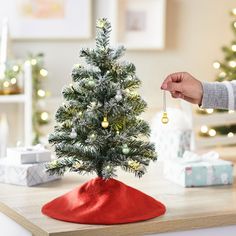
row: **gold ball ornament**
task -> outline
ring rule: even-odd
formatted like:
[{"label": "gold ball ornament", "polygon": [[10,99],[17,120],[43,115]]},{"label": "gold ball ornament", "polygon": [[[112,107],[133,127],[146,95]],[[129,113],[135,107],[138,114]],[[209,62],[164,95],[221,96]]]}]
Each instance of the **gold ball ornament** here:
[{"label": "gold ball ornament", "polygon": [[107,117],[104,117],[102,123],[101,121],[101,125],[103,128],[107,128],[109,125],[109,121],[108,123]]},{"label": "gold ball ornament", "polygon": [[162,118],[161,121],[163,124],[167,124],[169,121],[169,119],[167,115],[167,112],[163,112]]}]

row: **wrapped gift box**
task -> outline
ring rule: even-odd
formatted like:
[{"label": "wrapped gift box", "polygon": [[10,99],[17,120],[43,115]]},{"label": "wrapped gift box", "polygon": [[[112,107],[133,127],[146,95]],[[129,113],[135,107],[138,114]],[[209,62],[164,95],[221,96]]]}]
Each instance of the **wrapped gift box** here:
[{"label": "wrapped gift box", "polygon": [[37,146],[27,147],[8,148],[7,149],[7,157],[13,162],[19,164],[25,164],[36,163],[47,162],[51,161],[51,152],[43,147],[42,145],[35,145]]},{"label": "wrapped gift box", "polygon": [[183,155],[186,150],[191,150],[194,145],[193,137],[194,137],[192,128],[191,123],[187,115],[183,111],[179,109],[167,108],[167,112],[169,119],[168,124],[162,124],[161,120],[163,112],[158,113],[153,120],[152,124],[151,141],[155,144],[156,150],[158,154],[159,160],[174,159],[178,157],[182,158]]},{"label": "wrapped gift box", "polygon": [[45,163],[27,164],[15,164],[11,162],[13,161],[9,161],[9,158],[4,158],[0,159],[0,182],[18,185],[28,186],[32,186],[51,181],[55,180],[60,178],[60,176],[51,176],[47,173],[45,171]]},{"label": "wrapped gift box", "polygon": [[185,151],[190,149],[191,142],[192,130],[167,130],[157,137],[156,142],[156,148],[157,152],[161,158],[162,159],[172,159],[178,157],[182,157]]},{"label": "wrapped gift box", "polygon": [[233,183],[233,166],[232,162],[219,159],[217,152],[210,152],[206,154],[200,156],[196,154],[189,152],[185,152],[185,153],[182,159],[178,158],[172,160],[168,160],[164,162],[164,171],[163,171],[165,178],[183,186],[186,187],[209,186],[212,185],[225,185]]}]

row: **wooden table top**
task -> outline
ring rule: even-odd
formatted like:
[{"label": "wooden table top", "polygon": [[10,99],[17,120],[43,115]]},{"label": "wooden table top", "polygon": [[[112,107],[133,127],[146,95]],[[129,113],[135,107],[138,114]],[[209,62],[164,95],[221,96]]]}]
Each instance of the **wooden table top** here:
[{"label": "wooden table top", "polygon": [[101,225],[87,225],[63,222],[49,218],[41,214],[41,208],[43,204],[69,191],[75,187],[82,184],[86,181],[90,180],[94,176],[81,176],[73,174],[68,174],[61,180],[34,187],[24,187],[4,184],[0,184],[0,211],[5,214],[37,236],[45,235],[62,236],[72,236],[77,235],[84,236],[133,235],[131,236],[171,231],[190,230],[190,229],[229,225],[236,224],[236,184],[227,186],[192,188],[184,188],[166,180],[162,176],[161,162],[150,165],[149,172],[141,179],[136,178],[129,174],[119,171],[119,180],[152,196],[164,203],[167,207],[166,215],[149,220],[137,223],[107,226]]}]

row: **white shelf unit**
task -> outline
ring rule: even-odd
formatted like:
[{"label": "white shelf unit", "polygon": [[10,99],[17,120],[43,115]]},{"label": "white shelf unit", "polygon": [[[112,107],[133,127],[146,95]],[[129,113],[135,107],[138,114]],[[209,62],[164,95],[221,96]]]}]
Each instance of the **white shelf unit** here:
[{"label": "white shelf unit", "polygon": [[24,145],[28,146],[32,144],[32,76],[31,67],[30,63],[26,62],[24,65],[24,92],[23,94],[11,95],[0,95],[0,104],[6,103],[11,104],[16,103],[25,105],[24,106]]},{"label": "white shelf unit", "polygon": [[236,135],[229,137],[226,135],[217,135],[214,137],[201,137],[197,134],[200,130],[201,126],[205,125],[209,127],[214,126],[228,125],[232,124],[236,124],[236,112],[231,113],[225,112],[221,113],[216,113],[203,115],[201,114],[194,114],[194,126],[196,141],[196,147],[201,148],[217,146],[236,145]]}]

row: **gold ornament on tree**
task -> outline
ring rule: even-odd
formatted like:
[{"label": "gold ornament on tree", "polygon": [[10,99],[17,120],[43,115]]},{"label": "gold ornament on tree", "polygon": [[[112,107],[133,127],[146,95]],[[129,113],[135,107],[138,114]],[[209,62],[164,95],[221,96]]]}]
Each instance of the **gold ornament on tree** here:
[{"label": "gold ornament on tree", "polygon": [[109,122],[108,121],[107,116],[104,116],[102,123],[101,121],[101,125],[103,128],[107,128],[109,126]]}]

